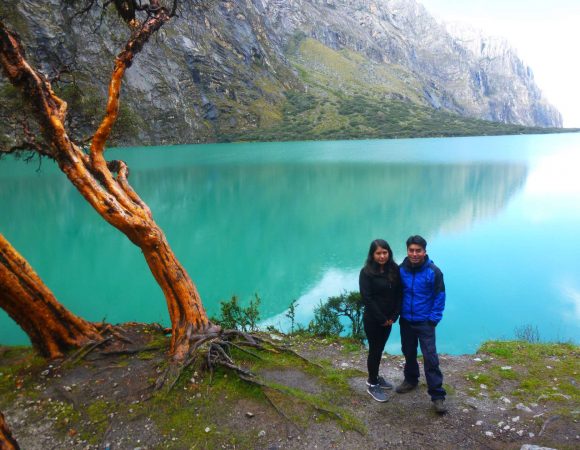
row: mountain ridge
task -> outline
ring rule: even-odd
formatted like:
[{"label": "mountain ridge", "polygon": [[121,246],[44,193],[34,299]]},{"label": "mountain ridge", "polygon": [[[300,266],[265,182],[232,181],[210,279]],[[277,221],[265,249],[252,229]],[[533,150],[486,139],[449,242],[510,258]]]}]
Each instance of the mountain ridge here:
[{"label": "mountain ridge", "polygon": [[[145,47],[126,74],[122,95],[122,110],[112,143],[118,145],[186,143],[257,139],[323,139],[333,136],[344,138],[492,134],[557,131],[562,125],[561,115],[544,100],[531,71],[510,48],[499,55],[474,55],[473,42],[463,45],[414,0],[287,0],[249,0],[245,2],[217,1],[207,10],[187,1],[182,4],[181,17],[164,26],[156,40]],[[127,30],[111,10],[102,15],[95,8],[82,18],[75,16],[78,6],[56,0],[7,0],[0,11],[7,24],[17,30],[34,62],[48,75],[63,66],[73,67],[69,80],[56,85],[56,91],[70,104],[70,120],[78,138],[90,136],[104,108],[112,60],[127,36]],[[4,80],[0,80],[0,94],[5,108],[18,111],[18,103]],[[375,123],[356,108],[357,102],[370,108],[383,118]],[[6,143],[17,125],[0,129]],[[393,107],[399,115],[391,116]]]}]

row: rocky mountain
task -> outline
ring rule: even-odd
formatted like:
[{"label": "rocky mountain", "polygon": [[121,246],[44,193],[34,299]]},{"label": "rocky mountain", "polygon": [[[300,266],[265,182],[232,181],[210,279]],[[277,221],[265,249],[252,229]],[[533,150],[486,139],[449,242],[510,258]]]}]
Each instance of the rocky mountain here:
[{"label": "rocky mountain", "polygon": [[419,100],[435,108],[441,108],[467,116],[508,123],[542,126],[562,126],[561,118],[558,112],[543,99],[540,91],[534,82],[532,71],[518,57],[514,50],[505,42],[464,30],[461,34],[457,28],[450,29],[437,23],[424,7],[413,0],[320,0],[296,0],[292,1],[260,0],[277,35],[287,42],[293,33],[300,32],[334,50],[350,50],[377,64],[408,85],[410,99],[415,94]]},{"label": "rocky mountain", "polygon": [[[528,68],[507,44],[481,35],[461,33],[437,23],[420,4],[412,0],[271,0],[209,1],[203,6],[183,0],[179,18],[166,25],[137,58],[127,74],[122,95],[124,101],[115,136],[116,144],[154,144],[214,141],[269,136],[277,139],[304,137],[308,138],[405,136],[428,130],[428,134],[471,134],[465,127],[476,129],[483,123],[474,119],[536,127],[562,127],[561,115],[545,101]],[[87,15],[75,15],[83,5],[69,0],[4,0],[0,6],[0,17],[20,35],[30,57],[47,75],[53,75],[64,67],[71,69],[56,85],[57,92],[69,102],[71,123],[79,137],[89,135],[102,114],[112,62],[129,32],[112,11],[93,8]],[[19,110],[17,97],[0,77],[1,106],[10,111]],[[11,127],[6,120],[0,131],[0,142],[10,142]]]}]

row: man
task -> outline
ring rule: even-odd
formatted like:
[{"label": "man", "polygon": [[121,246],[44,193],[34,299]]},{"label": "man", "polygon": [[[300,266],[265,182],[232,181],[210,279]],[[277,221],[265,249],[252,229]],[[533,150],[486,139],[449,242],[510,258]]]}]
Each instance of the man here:
[{"label": "man", "polygon": [[442,386],[443,376],[439,367],[439,361],[436,347],[435,328],[441,319],[445,304],[445,287],[442,272],[429,258],[426,252],[427,242],[423,237],[415,235],[408,238],[406,243],[407,249],[407,256],[400,266],[400,271],[403,287],[403,297],[400,318],[400,328],[402,351],[405,357],[404,380],[395,390],[399,393],[405,393],[417,388],[419,376],[419,366],[417,360],[417,347],[419,343],[423,356],[425,374],[430,395],[436,412],[443,415],[447,410],[445,403],[446,392]]}]

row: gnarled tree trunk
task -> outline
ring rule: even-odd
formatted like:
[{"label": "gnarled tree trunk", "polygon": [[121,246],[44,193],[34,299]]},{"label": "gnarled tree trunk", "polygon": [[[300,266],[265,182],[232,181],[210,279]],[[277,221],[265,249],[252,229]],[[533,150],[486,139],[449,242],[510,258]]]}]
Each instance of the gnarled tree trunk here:
[{"label": "gnarled tree trunk", "polygon": [[34,347],[40,355],[50,359],[62,357],[66,351],[72,348],[80,347],[92,341],[97,341],[102,339],[95,325],[80,318],[69,311],[57,301],[53,294],[28,263],[10,244],[0,233],[0,306],[28,335]]},{"label": "gnarled tree trunk", "polygon": [[64,126],[67,109],[67,103],[56,96],[45,76],[33,68],[27,61],[22,47],[14,35],[0,21],[0,62],[8,79],[23,92],[25,99],[30,103],[43,132],[45,140],[50,144],[49,156],[57,162],[60,168],[83,196],[104,219],[122,232],[141,249],[152,273],[163,291],[166,299],[172,326],[171,352],[176,360],[182,360],[190,349],[191,334],[207,331],[211,326],[195,286],[185,270],[173,253],[162,231],[154,220],[150,210],[128,183],[128,168],[123,161],[106,161],[104,157],[105,144],[118,115],[121,82],[125,71],[131,64],[133,59],[150,37],[154,33],[175,14],[176,1],[171,10],[161,7],[158,1],[149,1],[145,18],[141,23],[131,14],[126,18],[122,15],[133,31],[131,37],[122,52],[117,56],[110,84],[106,114],[93,138],[89,155],[71,141]]},{"label": "gnarled tree trunk", "polygon": [[4,417],[0,411],[0,450],[19,450],[20,448],[15,440],[12,435],[9,429]]}]

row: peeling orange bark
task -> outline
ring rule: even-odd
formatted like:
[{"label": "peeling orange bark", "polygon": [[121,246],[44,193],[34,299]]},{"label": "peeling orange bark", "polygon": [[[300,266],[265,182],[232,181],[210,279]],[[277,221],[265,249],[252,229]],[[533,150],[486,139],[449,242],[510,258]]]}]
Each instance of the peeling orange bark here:
[{"label": "peeling orange bark", "polygon": [[106,114],[93,138],[89,154],[84,153],[69,137],[64,126],[67,108],[66,102],[56,96],[45,76],[33,68],[26,60],[24,51],[15,36],[0,22],[0,64],[11,83],[22,91],[26,100],[30,103],[46,140],[50,145],[50,155],[81,194],[104,219],[122,232],[141,249],[152,273],[164,293],[172,325],[171,353],[177,361],[183,359],[189,350],[190,336],[194,333],[207,331],[211,326],[195,285],[172,251],[163,232],[154,220],[150,210],[128,183],[128,168],[123,161],[106,161],[104,157],[105,145],[118,114],[120,91],[123,76],[135,56],[147,41],[176,11],[169,12],[164,8],[156,6],[139,26],[133,26],[132,36],[116,59],[110,83]]},{"label": "peeling orange bark", "polygon": [[13,437],[9,429],[2,412],[0,412],[0,450],[19,450],[20,448],[16,441]]},{"label": "peeling orange bark", "polygon": [[0,233],[0,306],[26,333],[29,337],[33,346],[41,356],[51,359],[63,357],[66,351],[72,348],[80,347],[90,342],[102,339],[95,325],[75,315],[58,302],[53,294],[28,263],[11,245]]}]

